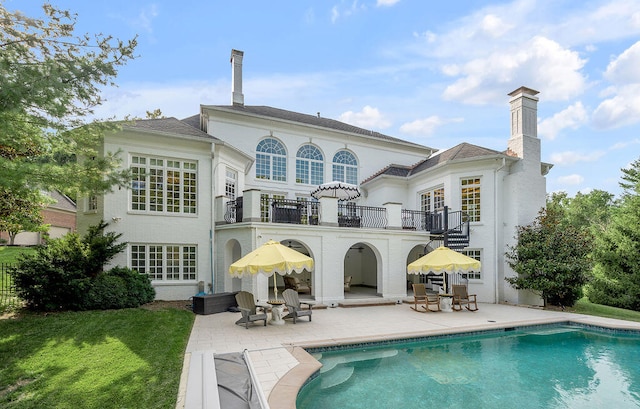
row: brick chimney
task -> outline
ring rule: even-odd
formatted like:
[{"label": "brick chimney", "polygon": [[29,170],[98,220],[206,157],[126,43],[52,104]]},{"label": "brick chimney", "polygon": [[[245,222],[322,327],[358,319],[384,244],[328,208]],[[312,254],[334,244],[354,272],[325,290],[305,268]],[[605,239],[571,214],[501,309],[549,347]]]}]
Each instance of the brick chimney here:
[{"label": "brick chimney", "polygon": [[231,57],[230,61],[232,65],[232,105],[244,105],[244,96],[242,92],[242,69],[243,51],[232,49],[231,53]]}]

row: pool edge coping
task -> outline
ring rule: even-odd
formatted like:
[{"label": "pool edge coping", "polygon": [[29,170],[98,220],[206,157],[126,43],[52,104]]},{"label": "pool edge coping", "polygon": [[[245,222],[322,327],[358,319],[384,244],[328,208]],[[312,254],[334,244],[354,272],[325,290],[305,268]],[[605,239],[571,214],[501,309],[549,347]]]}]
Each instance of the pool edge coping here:
[{"label": "pool edge coping", "polygon": [[569,317],[547,318],[506,323],[487,323],[465,327],[445,328],[374,336],[331,339],[309,342],[292,343],[284,346],[300,363],[283,375],[273,387],[268,397],[269,409],[296,409],[296,402],[300,389],[308,382],[309,378],[320,370],[322,364],[306,351],[307,348],[338,347],[366,343],[375,343],[444,335],[456,335],[460,334],[540,325],[563,324],[561,323],[585,325],[613,330],[629,330],[640,332],[637,323],[627,325],[623,324],[628,321],[618,320],[611,322],[601,322],[602,317],[583,316],[581,317]]}]

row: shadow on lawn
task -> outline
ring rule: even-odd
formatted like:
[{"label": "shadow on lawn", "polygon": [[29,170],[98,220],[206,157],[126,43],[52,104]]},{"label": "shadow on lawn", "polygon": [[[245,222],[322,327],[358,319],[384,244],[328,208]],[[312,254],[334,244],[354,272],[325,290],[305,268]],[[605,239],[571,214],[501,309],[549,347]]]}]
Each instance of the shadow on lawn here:
[{"label": "shadow on lawn", "polygon": [[185,349],[194,319],[193,313],[185,309],[167,308],[151,310],[139,308],[119,310],[33,314],[27,313],[10,319],[0,319],[0,360],[3,364],[0,370],[0,406],[20,407],[72,407],[95,408],[137,407],[174,408]]}]

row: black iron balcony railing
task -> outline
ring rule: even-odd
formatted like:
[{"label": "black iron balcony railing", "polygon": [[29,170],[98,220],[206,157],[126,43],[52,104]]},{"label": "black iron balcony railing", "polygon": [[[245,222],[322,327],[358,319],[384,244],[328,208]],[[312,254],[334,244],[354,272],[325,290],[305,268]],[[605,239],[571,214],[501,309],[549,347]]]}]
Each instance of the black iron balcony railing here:
[{"label": "black iron balcony railing", "polygon": [[[433,236],[439,236],[440,240],[444,240],[444,246],[465,248],[469,241],[469,218],[463,211],[449,211],[447,207],[431,212],[401,209],[402,228],[406,230],[424,231]],[[319,203],[315,201],[279,199],[270,198],[264,195],[261,200],[261,218],[262,222],[314,225],[319,225]],[[359,206],[349,202],[338,204],[338,223],[339,227],[362,228],[386,228],[388,224],[386,208],[369,206]],[[243,201],[241,196],[236,199],[228,202],[224,218],[227,223],[238,223],[243,221]]]},{"label": "black iron balcony railing", "polygon": [[385,208],[366,206],[359,206],[352,203],[338,203],[338,225],[341,227],[353,227],[376,228],[385,228],[388,222]]},{"label": "black iron balcony railing", "polygon": [[276,199],[262,198],[262,205],[263,213],[268,209],[269,215],[263,214],[263,219],[266,218],[270,221],[276,223],[302,224],[309,225],[318,225],[318,211],[319,203],[314,201],[304,201],[281,199]]}]

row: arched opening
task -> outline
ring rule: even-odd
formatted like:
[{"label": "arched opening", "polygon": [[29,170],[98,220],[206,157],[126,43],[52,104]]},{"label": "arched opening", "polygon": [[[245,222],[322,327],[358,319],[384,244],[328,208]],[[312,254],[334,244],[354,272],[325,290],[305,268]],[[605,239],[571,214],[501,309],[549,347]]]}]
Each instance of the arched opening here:
[{"label": "arched opening", "polygon": [[379,278],[379,269],[378,256],[371,246],[363,242],[359,242],[354,244],[348,249],[344,259],[344,298],[351,298],[381,297],[381,292],[378,288]]},{"label": "arched opening", "polygon": [[[313,273],[305,270],[301,273],[295,273],[284,276],[280,276],[276,277],[277,286],[279,291],[283,291],[289,288],[296,290],[298,294],[304,297],[310,297],[313,293]],[[312,258],[313,257],[308,247],[303,243],[294,239],[280,240],[281,244]],[[272,284],[274,280],[270,280],[270,293],[273,291]]]},{"label": "arched opening", "polygon": [[[437,293],[442,285],[444,284],[443,279],[443,275],[431,274],[406,274],[407,284],[407,291],[409,296],[413,294],[412,284],[423,283],[428,291]],[[437,247],[431,243],[430,244],[414,246],[407,255],[406,266],[429,253]]]},{"label": "arched opening", "polygon": [[[227,262],[225,264],[225,276],[227,272],[230,265],[235,261],[241,258],[242,254],[241,251],[241,247],[238,241],[234,239],[227,241],[225,248],[225,258]],[[232,277],[231,280],[231,291],[233,292],[242,291],[242,278]]]}]

